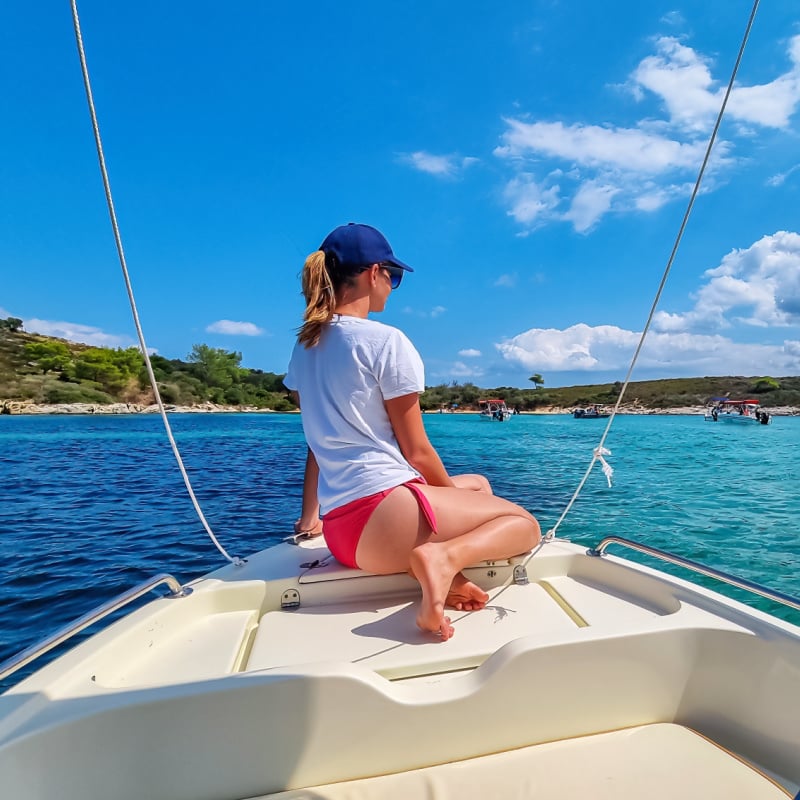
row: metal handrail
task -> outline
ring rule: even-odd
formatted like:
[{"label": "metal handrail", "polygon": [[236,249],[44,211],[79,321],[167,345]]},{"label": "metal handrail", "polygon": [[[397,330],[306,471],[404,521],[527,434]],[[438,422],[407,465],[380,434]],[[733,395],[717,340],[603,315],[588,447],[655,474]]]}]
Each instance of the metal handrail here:
[{"label": "metal handrail", "polygon": [[171,591],[167,598],[185,597],[192,593],[192,588],[182,586],[175,577],[168,574],[159,574],[99,606],[40,641],[0,664],[0,681],[73,636],[82,630],[149,592],[161,584],[167,584]]},{"label": "metal handrail", "polygon": [[594,556],[602,556],[609,545],[618,544],[674,564],[726,583],[784,605],[800,610],[800,600],[777,590],[773,590],[746,579],[737,577],[705,565],[659,549],[617,536],[610,536],[604,538],[596,547],[587,549],[587,555]]}]

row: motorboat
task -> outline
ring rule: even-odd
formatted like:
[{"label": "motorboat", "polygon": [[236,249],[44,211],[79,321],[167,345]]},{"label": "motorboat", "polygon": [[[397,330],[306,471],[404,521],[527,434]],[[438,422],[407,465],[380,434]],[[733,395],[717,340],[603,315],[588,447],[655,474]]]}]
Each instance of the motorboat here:
[{"label": "motorboat", "polygon": [[592,406],[576,408],[573,411],[573,417],[577,419],[595,419],[608,418],[610,413],[605,412],[599,405],[593,405]]},{"label": "motorboat", "polygon": [[720,421],[738,424],[770,424],[772,420],[771,415],[760,407],[760,401],[753,399],[732,400],[726,398],[715,404],[706,415],[714,421]]},{"label": "motorboat", "polygon": [[408,574],[377,576],[337,565],[320,538],[282,543],[183,586],[166,574],[155,577],[0,666],[3,678],[80,630],[156,588],[165,586],[170,592],[134,610],[0,695],[0,773],[6,798],[85,800],[233,800],[279,798],[453,798],[520,797],[664,798],[792,798],[800,788],[800,732],[796,704],[800,693],[800,627],[687,580],[609,553],[608,547],[626,547],[800,609],[799,600],[632,541],[612,536],[589,549],[559,538],[548,539],[534,552],[503,561],[478,563],[466,573],[491,595],[484,610],[452,614],[456,634],[446,643],[414,627],[418,588]]},{"label": "motorboat", "polygon": [[502,422],[508,421],[513,414],[511,410],[506,406],[505,400],[498,398],[489,398],[478,400],[480,418],[487,420],[494,420]]}]

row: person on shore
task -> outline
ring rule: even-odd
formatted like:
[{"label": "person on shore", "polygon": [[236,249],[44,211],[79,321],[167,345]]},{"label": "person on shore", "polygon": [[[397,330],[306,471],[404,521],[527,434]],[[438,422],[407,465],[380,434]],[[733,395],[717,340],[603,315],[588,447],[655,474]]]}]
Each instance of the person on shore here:
[{"label": "person on shore", "polygon": [[425,431],[418,397],[425,387],[422,359],[407,337],[399,330],[368,318],[369,312],[382,312],[390,295],[412,268],[396,258],[386,238],[372,226],[352,223],[334,229],[305,261],[301,278],[306,307],[284,384],[296,394],[308,448],[301,515],[295,524],[295,531],[323,532],[329,549],[340,563],[380,575],[409,571],[422,586],[422,601],[416,624],[447,641],[454,631],[444,607],[473,611],[483,608],[489,596],[463,575],[462,569],[483,560],[502,559],[530,550],[541,538],[537,520],[520,506],[494,495],[487,479],[481,475],[449,475]]}]

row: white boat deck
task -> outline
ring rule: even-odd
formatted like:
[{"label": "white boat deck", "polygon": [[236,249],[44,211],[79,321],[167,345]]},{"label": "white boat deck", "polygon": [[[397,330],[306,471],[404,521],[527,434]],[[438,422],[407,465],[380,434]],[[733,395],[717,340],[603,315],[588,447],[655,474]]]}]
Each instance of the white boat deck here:
[{"label": "white boat deck", "polygon": [[[190,597],[155,600],[74,649],[0,697],[0,771],[8,787],[27,787],[33,771],[41,784],[20,797],[72,800],[166,798],[173,800],[239,800],[252,797],[331,798],[611,797],[764,798],[793,796],[800,781],[800,728],[797,724],[800,687],[800,639],[796,628],[687,583],[610,556],[590,557],[578,546],[555,540],[527,562],[528,584],[512,582],[515,562],[484,563],[467,571],[490,594],[486,609],[472,613],[452,612],[456,635],[446,643],[417,630],[414,621],[420,589],[408,575],[375,576],[337,566],[318,541],[256,553],[243,567],[227,566],[194,583]],[[674,757],[700,765],[678,780]],[[69,788],[57,779],[69,770]]]},{"label": "white boat deck", "polygon": [[[285,578],[300,606],[292,611],[274,607],[261,613],[249,604],[262,602],[264,581],[279,587],[281,578],[254,562],[243,568],[226,567],[216,574],[226,579],[231,572],[238,580],[234,587],[211,579],[197,586],[196,604],[207,591],[217,607],[193,614],[178,627],[150,619],[129,659],[99,660],[93,673],[92,690],[154,687],[166,683],[188,683],[240,673],[335,660],[362,665],[391,680],[476,668],[503,645],[531,635],[541,644],[583,640],[595,637],[701,625],[738,629],[690,603],[678,601],[671,588],[620,573],[619,584],[599,583],[586,572],[592,563],[573,559],[564,575],[565,561],[558,544],[551,544],[528,564],[530,585],[503,585],[500,581],[509,577],[514,564],[488,565],[468,570],[469,576],[491,593],[486,609],[476,612],[450,612],[457,633],[446,645],[417,629],[415,620],[419,590],[407,575],[373,576],[339,566],[330,559],[321,567],[303,570],[299,565],[326,556],[327,550],[318,547],[290,548],[294,573]],[[176,612],[186,601],[164,601],[168,612]],[[235,586],[250,586],[249,597],[241,597]]]}]

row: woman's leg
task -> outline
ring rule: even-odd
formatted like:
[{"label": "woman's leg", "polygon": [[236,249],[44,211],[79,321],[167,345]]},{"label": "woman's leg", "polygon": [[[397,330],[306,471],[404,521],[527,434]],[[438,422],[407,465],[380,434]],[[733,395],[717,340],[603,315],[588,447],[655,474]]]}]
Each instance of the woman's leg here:
[{"label": "woman's leg", "polygon": [[531,549],[540,540],[539,526],[534,517],[520,507],[506,500],[477,491],[424,485],[420,487],[429,500],[436,516],[438,531],[434,536],[410,490],[400,486],[385,498],[370,517],[358,545],[356,559],[361,569],[383,574],[410,569],[423,587],[423,603],[417,622],[423,630],[438,631],[444,640],[452,636],[452,627],[443,612],[451,588],[458,589],[462,569],[481,560],[506,558]]},{"label": "woman's leg", "polygon": [[[462,572],[458,572],[454,578],[447,595],[446,606],[461,611],[476,611],[484,607],[489,595],[474,583],[468,580]],[[461,474],[451,476],[454,485],[458,488],[481,492],[492,496],[493,491],[487,478],[481,474]]]}]

